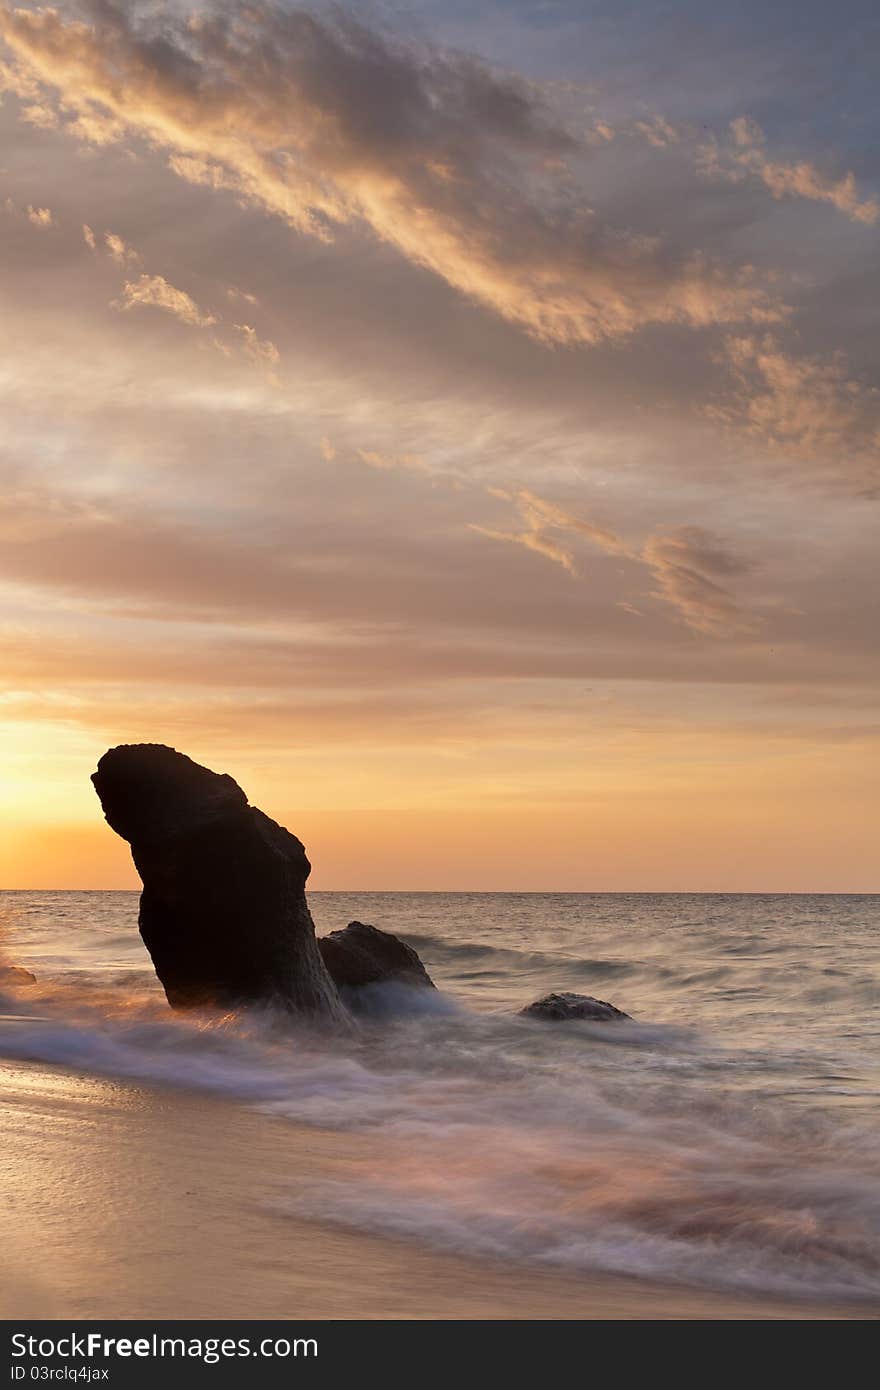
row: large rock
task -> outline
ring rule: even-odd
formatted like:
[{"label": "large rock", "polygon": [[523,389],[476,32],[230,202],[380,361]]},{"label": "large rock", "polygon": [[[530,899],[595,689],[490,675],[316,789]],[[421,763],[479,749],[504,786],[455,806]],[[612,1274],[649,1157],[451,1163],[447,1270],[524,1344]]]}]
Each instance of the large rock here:
[{"label": "large rock", "polygon": [[250,804],[232,777],[218,774],[163,745],[141,744],[116,746],[103,756],[92,779],[110,826],[131,845],[133,860],[143,882],[138,925],[170,1004],[176,1008],[273,1002],[299,1013],[340,1021],[348,1017],[321,957],[304,891],[310,867],[301,841]]},{"label": "large rock", "polygon": [[414,949],[394,935],[354,920],[344,929],[336,931],[318,940],[318,946],[326,967],[334,982],[339,988],[358,988],[368,985],[393,981],[413,986],[434,989],[434,984]]},{"label": "large rock", "polygon": [[520,1014],[549,1021],[587,1020],[594,1021],[614,1021],[630,1019],[628,1015],[609,1003],[591,997],[568,992],[549,993],[521,1010]]}]

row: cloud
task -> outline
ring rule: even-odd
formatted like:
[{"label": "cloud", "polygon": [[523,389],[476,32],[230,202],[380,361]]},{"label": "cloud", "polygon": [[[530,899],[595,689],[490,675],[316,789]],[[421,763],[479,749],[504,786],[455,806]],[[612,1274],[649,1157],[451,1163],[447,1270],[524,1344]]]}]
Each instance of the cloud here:
[{"label": "cloud", "polygon": [[639,557],[652,570],[660,586],[652,595],[675,608],[687,625],[696,631],[708,634],[746,633],[757,627],[756,619],[742,609],[725,586],[726,582],[745,573],[747,566],[711,533],[696,527],[682,527],[648,537]]},{"label": "cloud", "polygon": [[[579,573],[572,549],[558,538],[559,532],[581,536],[607,554],[624,557],[650,569],[660,586],[648,595],[672,606],[687,626],[702,633],[715,635],[751,632],[757,625],[756,619],[745,612],[725,586],[726,582],[745,573],[748,568],[714,534],[701,528],[684,526],[650,535],[641,547],[631,544],[612,531],[582,519],[525,489],[512,495],[499,490],[494,495],[514,501],[528,528],[508,533],[472,524],[470,528],[492,539],[520,545],[551,560],[575,577]],[[632,615],[644,616],[635,606],[624,600],[617,605]]]},{"label": "cloud", "polygon": [[233,300],[240,300],[254,307],[258,306],[259,302],[256,296],[235,286],[228,286],[226,291],[227,297]]},{"label": "cloud", "polygon": [[526,526],[524,530],[502,531],[471,523],[469,528],[491,539],[520,545],[557,563],[573,577],[578,572],[574,553],[550,532],[569,532],[585,538],[607,553],[627,554],[627,545],[612,532],[576,517],[558,506],[538,496],[528,489],[521,489],[512,494],[500,489],[493,489],[493,495],[514,502]]},{"label": "cloud", "polygon": [[28,204],[27,211],[27,215],[28,219],[34,226],[45,229],[49,228],[57,224],[50,209],[45,207],[35,207]]},{"label": "cloud", "polygon": [[[126,281],[119,298],[111,306],[123,311],[139,307],[152,307],[162,309],[185,323],[198,328],[204,328],[224,323],[218,315],[203,310],[188,293],[174,286],[163,275],[142,273],[136,281]],[[281,362],[281,354],[275,343],[266,338],[261,338],[254,327],[246,324],[231,324],[231,332],[237,335],[237,346],[251,363],[267,370],[272,381],[276,380],[274,372]],[[104,242],[108,255],[120,267],[128,268],[141,264],[141,255],[119,235],[109,231],[104,234]],[[214,345],[225,357],[230,357],[234,349],[221,337],[214,337]],[[83,226],[83,237],[90,249],[97,248],[95,234],[89,226]],[[248,300],[256,305],[256,298],[240,291],[228,289],[229,296]]]},{"label": "cloud", "polygon": [[105,245],[109,255],[120,267],[139,263],[141,258],[136,250],[130,246],[116,233],[106,232],[104,236]]},{"label": "cloud", "polygon": [[748,430],[774,447],[808,457],[828,456],[837,467],[843,453],[850,464],[858,460],[875,468],[880,458],[880,392],[848,377],[842,356],[826,361],[808,357],[797,358],[787,353],[772,335],[732,337],[725,341],[724,357],[739,386],[739,397],[734,408],[723,407],[712,412],[722,419],[738,421],[744,417]]},{"label": "cloud", "polygon": [[[2,108],[4,184],[18,211],[5,225],[1,584],[6,617],[0,639],[10,816],[62,811],[61,775],[84,817],[93,752],[136,736],[174,741],[258,790],[267,775],[301,806],[362,805],[365,825],[389,800],[408,808],[442,787],[450,818],[487,819],[487,802],[530,815],[567,799],[547,837],[584,876],[582,849],[620,805],[610,836],[631,847],[633,807],[647,807],[674,850],[673,790],[703,850],[714,834],[724,853],[743,825],[780,824],[797,867],[826,839],[829,805],[841,844],[870,819],[869,750],[841,766],[837,741],[871,725],[878,670],[874,507],[821,486],[826,471],[853,480],[876,429],[871,291],[874,243],[827,202],[777,203],[758,174],[715,186],[694,170],[700,123],[752,108],[718,66],[698,71],[693,44],[630,62],[644,27],[603,46],[590,25],[526,27],[545,53],[437,5],[419,29],[493,45],[491,53],[545,75],[573,61],[593,86],[566,97],[551,80],[526,89],[527,111],[551,99],[577,133],[573,145],[532,152],[507,133],[469,135],[482,119],[436,90],[444,63],[459,73],[458,56],[380,41],[376,81],[358,86],[370,45],[351,35],[335,47],[352,61],[345,78],[302,96],[329,68],[322,54],[299,65],[268,34],[265,121],[288,127],[260,137],[258,84],[161,16],[207,7],[175,0],[131,0],[116,8],[137,40],[137,15],[150,13],[154,43],[119,64],[120,117],[65,84],[66,105],[38,83]],[[577,306],[577,332],[614,319],[611,288],[638,329],[646,322],[642,291],[677,282],[693,246],[754,262],[802,312],[771,336],[750,322],[703,334],[662,327],[586,351],[549,351],[493,308],[516,297],[512,322],[528,328],[535,302]],[[788,70],[779,49],[748,69],[755,94],[775,69],[767,147],[808,125],[820,83]],[[143,272],[185,292],[211,327],[184,326],[171,310],[106,311]],[[439,271],[428,273],[373,235],[359,184],[410,233],[421,217]],[[315,223],[301,235],[270,200],[287,186],[296,209],[304,169],[342,206],[339,218],[308,201]],[[865,90],[821,126],[826,141],[864,136]],[[384,52],[417,62],[412,103],[391,82]],[[25,802],[14,770],[29,740],[41,760]],[[112,259],[105,228],[139,248],[143,265]],[[58,130],[19,123],[22,105],[57,111]],[[703,413],[720,388],[734,429],[718,429]],[[50,207],[60,227],[44,232],[27,221],[26,205]],[[621,241],[608,224],[631,228],[632,266],[612,261]],[[653,111],[674,120],[680,141],[661,149]],[[172,120],[187,82],[196,90],[192,122]],[[113,37],[93,0],[89,27],[110,52]],[[147,128],[148,78],[167,128]],[[599,100],[614,140],[589,135]],[[244,187],[247,150],[259,164],[256,193]],[[475,268],[476,288],[449,289],[462,267]],[[816,837],[801,835],[800,808],[815,810]],[[402,6],[370,6],[356,12],[400,18]],[[340,863],[359,839],[345,822]],[[283,357],[274,370],[258,347],[269,342]],[[250,6],[220,1],[242,26]],[[206,107],[215,95],[217,123],[206,135]],[[824,175],[868,165],[821,163]],[[805,730],[820,741],[783,751]],[[54,0],[66,23],[77,0]],[[126,84],[138,124],[126,124]],[[97,151],[79,141],[125,140]],[[584,266],[601,285],[590,300]]]},{"label": "cloud", "polygon": [[65,133],[88,144],[101,147],[111,145],[122,139],[126,131],[125,122],[88,104],[72,104],[62,103],[62,111],[73,117],[64,122],[63,128]]},{"label": "cloud", "polygon": [[577,573],[574,558],[570,550],[551,537],[546,529],[528,529],[516,532],[506,532],[471,523],[470,528],[489,539],[518,544],[559,564],[569,573],[573,575]]},{"label": "cloud", "polygon": [[114,301],[113,306],[124,311],[139,307],[155,307],[173,315],[185,323],[198,327],[207,327],[217,322],[213,315],[203,312],[188,294],[172,285],[161,275],[142,274],[137,281],[126,281],[119,300]]},{"label": "cloud", "polygon": [[51,130],[57,128],[59,121],[58,113],[53,107],[38,103],[22,106],[21,117],[25,122],[39,129]]},{"label": "cloud", "polygon": [[854,175],[850,172],[836,181],[826,179],[814,165],[806,161],[786,163],[771,159],[765,149],[765,135],[757,123],[745,117],[739,117],[730,122],[730,139],[722,147],[714,139],[700,148],[700,167],[704,173],[738,183],[750,177],[760,180],[769,190],[774,198],[796,197],[830,203],[852,221],[872,226],[880,215],[880,204],[875,200],[860,200]]},{"label": "cloud", "polygon": [[[215,347],[228,358],[237,350],[252,364],[265,370],[273,383],[277,384],[275,373],[281,362],[281,354],[274,341],[260,336],[251,324],[225,322],[218,314],[202,309],[187,292],[176,287],[164,275],[142,272],[137,279],[125,280],[118,298],[111,301],[111,307],[121,311],[150,307],[165,311],[184,323],[197,328],[205,328],[217,325],[220,335],[213,339]],[[102,240],[107,256],[119,267],[129,271],[141,265],[140,253],[115,232],[105,231]],[[20,221],[26,218],[34,226],[44,230],[58,225],[51,210],[30,205],[24,210],[8,197],[3,204],[6,213]],[[83,222],[80,233],[85,244],[93,253],[99,249],[99,239],[91,225]],[[243,292],[230,290],[230,297],[246,299],[256,304],[256,298]]]},{"label": "cloud", "polygon": [[[65,20],[54,10],[6,12],[0,22],[26,73],[59,90],[61,105],[81,113],[79,120],[103,118],[167,151],[174,171],[193,182],[233,191],[240,200],[280,216],[301,233],[328,241],[339,225],[362,223],[407,258],[542,341],[573,344],[623,337],[649,324],[706,325],[777,318],[778,308],[748,269],[732,273],[697,254],[681,255],[649,239],[606,226],[571,187],[571,168],[590,153],[541,102],[533,88],[463,55],[395,44],[339,12],[329,19],[260,2],[233,12],[216,10],[183,23],[168,11],[140,21],[131,11],[102,0],[95,24]],[[646,123],[656,142],[671,138],[660,119]]]},{"label": "cloud", "polygon": [[[359,448],[356,452],[359,459],[369,467],[381,471],[389,471],[397,469],[409,470],[424,473],[430,471],[420,456],[410,453],[387,453],[374,449],[363,449]],[[329,462],[334,455],[325,453],[325,457]]]},{"label": "cloud", "polygon": [[28,70],[17,64],[10,64],[0,59],[0,93],[11,93],[26,102],[34,102],[41,94],[41,85]]},{"label": "cloud", "polygon": [[[528,674],[555,679],[594,673],[673,673],[681,662],[700,662],[670,643],[655,622],[633,631],[630,618],[616,617],[616,601],[632,597],[640,608],[638,586],[646,563],[655,577],[668,576],[660,595],[691,627],[716,633],[744,630],[743,610],[726,591],[745,570],[721,543],[694,527],[674,534],[671,547],[633,545],[624,557],[634,568],[623,576],[616,565],[590,575],[590,584],[548,583],[525,567],[505,566],[484,546],[469,544],[461,518],[470,502],[451,492],[449,522],[413,528],[408,510],[388,510],[394,476],[380,472],[381,490],[361,489],[342,472],[336,487],[335,556],[328,566],[322,517],[301,481],[295,506],[286,508],[273,497],[277,516],[246,517],[237,505],[208,525],[194,517],[153,510],[122,496],[115,502],[68,497],[35,489],[7,491],[0,506],[0,580],[36,595],[42,590],[65,596],[57,614],[73,605],[78,613],[76,628],[112,616],[138,645],[137,622],[196,625],[205,636],[219,626],[234,644],[239,626],[291,644],[290,671],[313,661],[316,639],[329,643],[322,663],[337,660],[336,676],[343,684],[355,672],[360,686],[406,671],[422,680],[454,674]],[[547,507],[616,556],[624,544],[619,537],[547,502]],[[569,532],[548,527],[528,548],[568,570],[553,547],[570,556]]]},{"label": "cloud", "polygon": [[571,531],[586,538],[608,554],[626,554],[629,548],[616,534],[595,524],[572,515],[559,506],[537,495],[529,489],[520,489],[516,496],[521,512],[534,528],[539,528],[543,525],[550,525]]},{"label": "cloud", "polygon": [[680,137],[678,131],[666,120],[658,115],[647,121],[635,121],[634,127],[648,142],[656,148],[664,148],[679,141]]},{"label": "cloud", "polygon": [[242,347],[245,354],[254,364],[272,369],[278,366],[281,360],[278,348],[271,340],[260,338],[253,327],[243,324],[236,324],[232,326],[242,339]]}]

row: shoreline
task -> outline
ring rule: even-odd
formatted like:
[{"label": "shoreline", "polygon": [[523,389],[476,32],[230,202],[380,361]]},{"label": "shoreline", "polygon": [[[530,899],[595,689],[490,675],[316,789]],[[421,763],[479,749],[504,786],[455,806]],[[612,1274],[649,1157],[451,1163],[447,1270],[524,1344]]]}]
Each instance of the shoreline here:
[{"label": "shoreline", "polygon": [[0,1065],[0,1094],[5,1110],[0,1235],[7,1255],[0,1283],[0,1317],[11,1318],[98,1319],[326,1319],[829,1320],[878,1318],[880,1308],[861,1302],[826,1302],[663,1285],[619,1275],[583,1275],[444,1252],[413,1242],[278,1213],[279,1195],[297,1181],[342,1163],[362,1142],[358,1135],[313,1129],[201,1093],[80,1075],[60,1067],[5,1062]]}]

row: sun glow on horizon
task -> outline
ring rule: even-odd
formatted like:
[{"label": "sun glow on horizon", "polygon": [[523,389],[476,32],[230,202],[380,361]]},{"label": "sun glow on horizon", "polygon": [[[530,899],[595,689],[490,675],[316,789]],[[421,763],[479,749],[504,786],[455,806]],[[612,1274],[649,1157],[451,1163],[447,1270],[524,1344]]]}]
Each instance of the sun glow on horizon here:
[{"label": "sun glow on horizon", "polygon": [[[777,39],[779,102],[755,85],[750,34],[728,35],[722,82],[713,17],[695,22],[686,72],[668,31],[646,12],[622,42],[588,16],[494,14],[491,62],[477,21],[425,2],[416,19],[351,20],[331,6],[240,9],[220,45],[178,5],[80,6],[0,9],[0,230],[7,323],[0,385],[6,435],[0,451],[0,887],[136,887],[127,849],[105,826],[88,777],[108,745],[163,741],[239,781],[251,800],[305,840],[316,888],[869,892],[879,888],[873,833],[879,785],[876,498],[880,445],[880,367],[869,299],[880,207],[862,87],[851,87],[858,121],[816,112],[802,81],[804,52],[795,33]],[[829,81],[856,82],[828,44]]]}]

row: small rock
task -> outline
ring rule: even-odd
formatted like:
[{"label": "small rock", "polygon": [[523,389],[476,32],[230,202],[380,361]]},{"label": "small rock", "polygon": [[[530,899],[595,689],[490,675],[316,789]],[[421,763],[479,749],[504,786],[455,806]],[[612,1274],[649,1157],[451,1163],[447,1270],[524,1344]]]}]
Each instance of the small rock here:
[{"label": "small rock", "polygon": [[549,993],[519,1011],[521,1015],[534,1017],[550,1021],[586,1020],[595,1021],[614,1021],[630,1019],[630,1016],[609,1003],[591,997],[568,992]]},{"label": "small rock", "polygon": [[436,988],[414,949],[394,935],[355,920],[345,928],[318,939],[318,947],[327,970],[337,988],[357,988],[368,985],[393,981],[422,988]]}]

